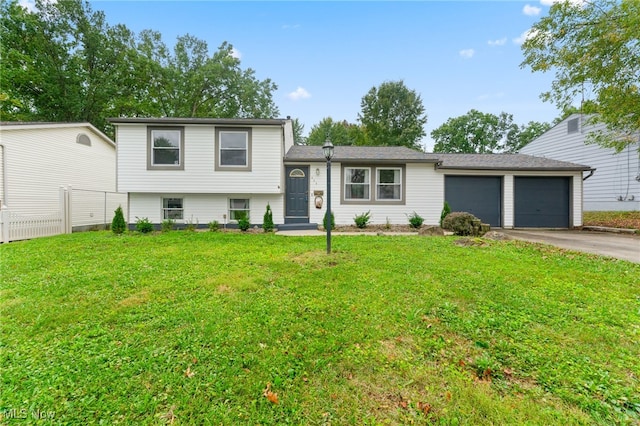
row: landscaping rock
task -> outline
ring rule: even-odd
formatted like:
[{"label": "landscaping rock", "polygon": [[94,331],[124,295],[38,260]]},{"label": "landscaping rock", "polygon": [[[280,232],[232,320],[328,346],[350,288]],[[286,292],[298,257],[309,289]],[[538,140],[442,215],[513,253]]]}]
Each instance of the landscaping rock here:
[{"label": "landscaping rock", "polygon": [[424,227],[419,228],[419,235],[432,236],[443,236],[445,235],[444,231],[441,227],[437,226],[428,226]]},{"label": "landscaping rock", "polygon": [[500,241],[510,240],[513,239],[509,236],[501,232],[495,231],[488,231],[483,237],[487,239],[495,240]]}]

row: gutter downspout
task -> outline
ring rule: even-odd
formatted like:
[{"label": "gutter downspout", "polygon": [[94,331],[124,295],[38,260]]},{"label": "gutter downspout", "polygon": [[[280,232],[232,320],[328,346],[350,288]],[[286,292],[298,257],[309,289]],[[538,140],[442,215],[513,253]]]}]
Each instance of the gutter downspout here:
[{"label": "gutter downspout", "polygon": [[585,181],[592,176],[593,176],[594,172],[598,169],[593,168],[589,170],[589,174],[585,177],[584,176],[582,180]]}]

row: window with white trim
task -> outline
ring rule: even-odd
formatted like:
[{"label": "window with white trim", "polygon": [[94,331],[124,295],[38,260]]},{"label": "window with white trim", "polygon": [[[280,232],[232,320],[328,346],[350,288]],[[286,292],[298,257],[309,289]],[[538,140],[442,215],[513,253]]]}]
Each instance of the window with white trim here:
[{"label": "window with white trim", "polygon": [[147,163],[148,169],[171,170],[184,170],[184,129],[172,127],[150,127],[148,130],[148,156]]},{"label": "window with white trim", "polygon": [[251,171],[251,142],[252,132],[251,128],[217,128],[215,136],[216,138],[215,145],[216,155],[215,170],[241,171]]},{"label": "window with white trim", "polygon": [[370,176],[371,168],[344,167],[345,174],[344,179],[344,200],[370,200]]},{"label": "window with white trim", "polygon": [[376,168],[376,200],[390,200],[397,201],[402,199],[402,168]]},{"label": "window with white trim", "polygon": [[250,218],[250,199],[229,199],[229,219],[233,221],[237,221],[242,218]]},{"label": "window with white trim", "polygon": [[184,217],[183,198],[162,198],[162,216],[163,220],[182,220]]}]

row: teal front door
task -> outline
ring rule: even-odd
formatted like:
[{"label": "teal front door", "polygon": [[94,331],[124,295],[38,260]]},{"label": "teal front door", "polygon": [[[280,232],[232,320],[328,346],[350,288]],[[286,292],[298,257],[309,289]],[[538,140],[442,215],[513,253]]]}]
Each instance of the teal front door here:
[{"label": "teal front door", "polygon": [[309,171],[309,166],[285,166],[286,180],[286,188],[285,193],[286,197],[285,206],[285,223],[309,223],[309,179],[308,175]]}]

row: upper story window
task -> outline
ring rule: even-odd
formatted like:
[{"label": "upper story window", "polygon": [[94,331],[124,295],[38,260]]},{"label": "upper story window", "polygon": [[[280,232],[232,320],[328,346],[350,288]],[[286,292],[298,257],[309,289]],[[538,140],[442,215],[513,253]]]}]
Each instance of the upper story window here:
[{"label": "upper story window", "polygon": [[215,170],[224,170],[251,171],[251,157],[252,133],[250,128],[216,128],[215,145],[216,155]]},{"label": "upper story window", "polygon": [[344,200],[356,200],[361,201],[370,199],[370,168],[365,168],[345,167],[344,172]]},{"label": "upper story window", "polygon": [[147,168],[158,170],[184,170],[184,129],[180,127],[148,127],[148,143]]}]

